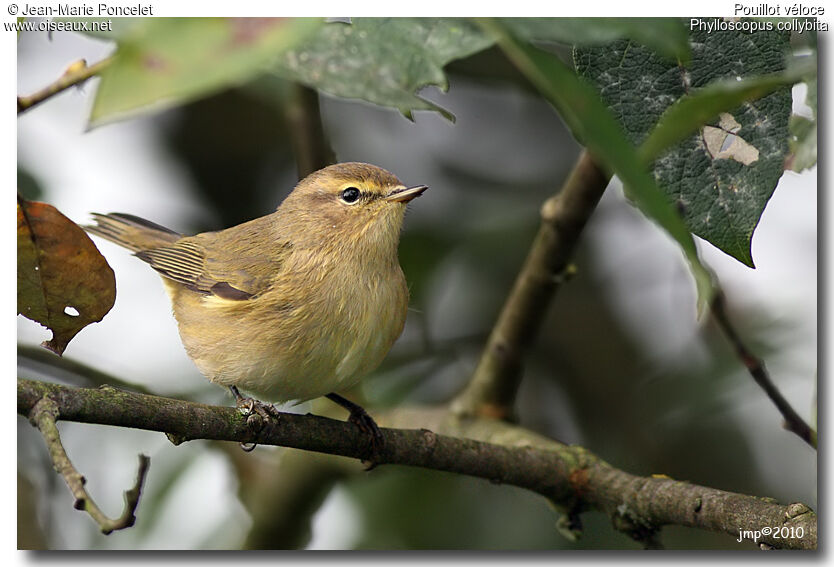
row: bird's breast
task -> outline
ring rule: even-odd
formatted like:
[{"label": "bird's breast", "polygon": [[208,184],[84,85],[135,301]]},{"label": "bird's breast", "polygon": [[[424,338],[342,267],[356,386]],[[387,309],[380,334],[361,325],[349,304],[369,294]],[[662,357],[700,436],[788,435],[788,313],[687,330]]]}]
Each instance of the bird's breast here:
[{"label": "bird's breast", "polygon": [[273,401],[305,400],[348,388],[379,365],[403,329],[407,312],[408,296],[407,284],[400,268],[395,264],[390,270],[358,272],[343,265],[305,272],[285,273],[269,290],[250,300],[236,301],[188,294],[187,302],[193,309],[175,309],[181,335],[187,351],[198,367],[211,381],[226,385],[234,385],[262,399]]}]

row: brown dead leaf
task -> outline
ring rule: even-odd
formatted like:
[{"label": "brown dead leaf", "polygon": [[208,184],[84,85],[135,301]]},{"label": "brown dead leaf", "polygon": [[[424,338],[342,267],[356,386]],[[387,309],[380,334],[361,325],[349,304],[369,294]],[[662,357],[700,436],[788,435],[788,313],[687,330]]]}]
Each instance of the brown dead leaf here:
[{"label": "brown dead leaf", "polygon": [[49,328],[53,334],[52,339],[42,344],[60,356],[72,338],[88,324],[100,321],[113,306],[115,299],[115,278],[112,270],[85,232],[51,205],[18,197],[17,220],[17,293],[18,313]]}]

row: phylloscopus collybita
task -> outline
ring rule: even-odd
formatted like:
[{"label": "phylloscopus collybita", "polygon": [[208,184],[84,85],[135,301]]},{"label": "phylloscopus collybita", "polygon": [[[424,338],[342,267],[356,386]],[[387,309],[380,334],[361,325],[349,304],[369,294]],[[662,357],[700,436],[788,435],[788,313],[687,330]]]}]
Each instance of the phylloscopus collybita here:
[{"label": "phylloscopus collybita", "polygon": [[186,351],[201,372],[213,383],[229,386],[240,404],[244,399],[238,389],[269,402],[304,401],[326,395],[349,410],[353,421],[377,436],[379,431],[361,407],[336,394],[354,385],[381,363],[405,325],[409,293],[397,256],[400,233],[407,203],[428,189],[423,185],[406,187],[391,172],[365,163],[342,163],[323,168],[300,181],[275,212],[224,230],[185,236],[135,216],[120,213],[94,214],[97,225],[85,227],[89,232],[127,248],[161,274]]}]

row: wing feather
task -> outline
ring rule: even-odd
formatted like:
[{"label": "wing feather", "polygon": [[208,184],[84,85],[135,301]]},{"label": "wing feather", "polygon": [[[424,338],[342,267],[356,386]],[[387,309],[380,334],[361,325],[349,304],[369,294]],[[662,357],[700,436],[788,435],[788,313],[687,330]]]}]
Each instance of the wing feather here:
[{"label": "wing feather", "polygon": [[230,300],[242,301],[255,297],[270,287],[280,271],[282,254],[291,246],[289,242],[267,240],[268,246],[246,246],[240,249],[240,243],[262,242],[270,227],[264,217],[223,231],[204,233],[191,237],[185,237],[169,245],[137,252],[136,256],[148,263],[164,276],[192,290]]}]

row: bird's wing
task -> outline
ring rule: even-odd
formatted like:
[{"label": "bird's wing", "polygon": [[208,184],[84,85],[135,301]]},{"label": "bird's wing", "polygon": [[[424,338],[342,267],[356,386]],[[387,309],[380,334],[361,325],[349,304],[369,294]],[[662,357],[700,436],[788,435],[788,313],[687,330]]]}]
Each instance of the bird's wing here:
[{"label": "bird's wing", "polygon": [[290,245],[286,242],[276,241],[261,229],[269,229],[253,221],[230,229],[183,238],[171,245],[138,252],[136,256],[145,261],[164,276],[193,290],[231,300],[248,300],[268,289],[279,275],[282,255]]}]

